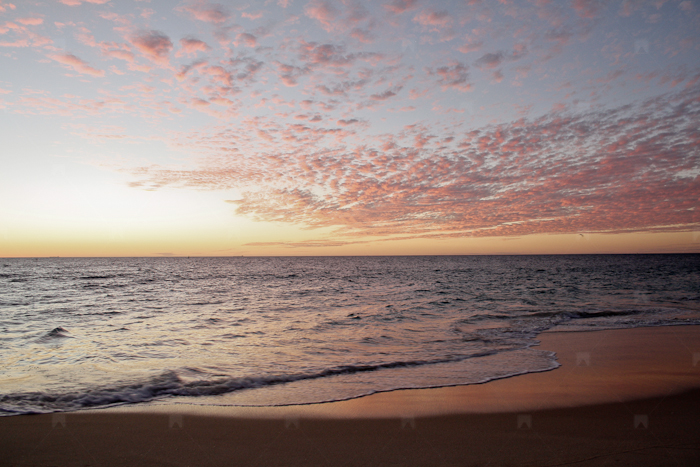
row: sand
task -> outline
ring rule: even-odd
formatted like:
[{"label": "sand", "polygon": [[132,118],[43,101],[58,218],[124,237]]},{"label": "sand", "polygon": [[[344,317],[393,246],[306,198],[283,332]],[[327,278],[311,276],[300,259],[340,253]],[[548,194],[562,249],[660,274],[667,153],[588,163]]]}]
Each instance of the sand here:
[{"label": "sand", "polygon": [[479,385],[420,390],[395,391],[343,402],[280,408],[232,408],[167,405],[122,408],[76,413],[5,417],[0,419],[0,465],[31,466],[212,465],[456,465],[700,465],[700,326],[668,327],[573,333],[542,333],[540,348],[555,351],[562,366],[554,371],[524,375]]}]

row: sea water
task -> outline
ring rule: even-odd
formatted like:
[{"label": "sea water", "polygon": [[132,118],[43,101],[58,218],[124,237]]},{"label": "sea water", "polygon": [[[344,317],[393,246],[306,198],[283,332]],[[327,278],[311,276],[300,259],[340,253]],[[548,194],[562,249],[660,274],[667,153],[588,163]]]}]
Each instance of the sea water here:
[{"label": "sea water", "polygon": [[123,404],[173,400],[226,405],[287,405],[339,400],[401,388],[419,388],[476,383],[532,372],[546,371],[558,367],[554,353],[537,349],[537,334],[546,330],[576,331],[663,325],[700,324],[700,255],[450,256],[354,257],[95,258],[0,259],[0,415],[77,410]]}]

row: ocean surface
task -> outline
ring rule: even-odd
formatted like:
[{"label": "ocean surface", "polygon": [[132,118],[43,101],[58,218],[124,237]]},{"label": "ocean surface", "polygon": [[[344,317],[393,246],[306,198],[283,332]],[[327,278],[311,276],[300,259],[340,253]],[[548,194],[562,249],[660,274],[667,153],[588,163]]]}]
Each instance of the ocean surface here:
[{"label": "ocean surface", "polygon": [[546,371],[558,367],[555,354],[538,349],[536,335],[543,330],[576,331],[662,325],[700,324],[700,255],[568,255],[554,256],[283,257],[161,258],[88,258],[0,259],[0,415],[65,411],[153,401],[230,405],[282,405],[341,400],[387,390],[477,383],[532,372]]}]

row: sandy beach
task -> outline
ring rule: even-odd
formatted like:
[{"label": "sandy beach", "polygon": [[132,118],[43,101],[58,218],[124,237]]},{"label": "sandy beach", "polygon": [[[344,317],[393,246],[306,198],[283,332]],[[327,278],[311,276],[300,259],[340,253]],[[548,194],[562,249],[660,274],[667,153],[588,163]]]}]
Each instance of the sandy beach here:
[{"label": "sandy beach", "polygon": [[672,326],[665,327],[573,333],[549,332],[539,335],[541,349],[556,351],[561,367],[553,371],[519,376],[477,385],[388,392],[348,401],[314,405],[268,408],[206,407],[185,404],[124,407],[89,412],[5,417],[0,420],[0,465],[23,466],[88,466],[310,465],[697,465],[700,460],[700,326]]}]

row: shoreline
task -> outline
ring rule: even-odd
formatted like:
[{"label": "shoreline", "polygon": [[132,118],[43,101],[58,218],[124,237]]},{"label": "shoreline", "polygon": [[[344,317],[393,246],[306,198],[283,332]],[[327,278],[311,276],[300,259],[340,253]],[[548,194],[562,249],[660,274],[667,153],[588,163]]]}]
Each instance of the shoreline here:
[{"label": "shoreline", "polygon": [[106,409],[41,415],[0,417],[0,465],[232,465],[483,465],[554,465],[574,463],[581,465],[696,465],[700,457],[700,326],[689,325],[583,332],[542,332],[538,349],[556,351],[560,368],[471,385],[384,392],[349,400],[301,406],[269,407],[235,407],[176,405],[123,406]]},{"label": "shoreline", "polygon": [[[559,367],[476,383],[426,388],[395,389],[344,400],[294,405],[264,406],[209,405],[187,402],[187,397],[148,403],[82,411],[86,413],[120,412],[129,413],[176,413],[225,417],[276,418],[292,416],[331,418],[378,418],[410,416],[431,416],[464,413],[493,413],[569,407],[636,400],[700,388],[700,325],[676,325],[607,330],[575,331],[544,331],[536,337],[541,343],[533,348],[555,352]],[[520,392],[518,400],[507,397]],[[612,392],[605,388],[614,385]],[[692,361],[697,353],[697,362]]]}]

